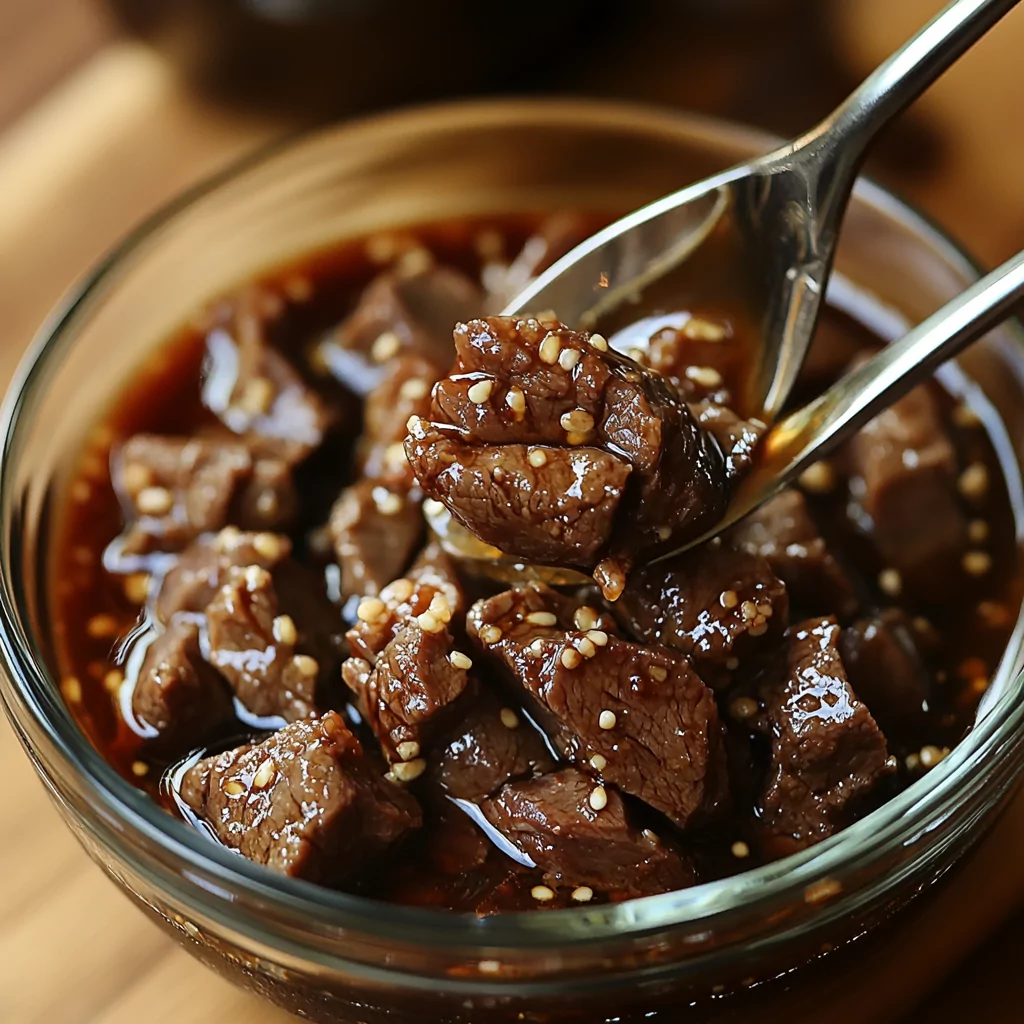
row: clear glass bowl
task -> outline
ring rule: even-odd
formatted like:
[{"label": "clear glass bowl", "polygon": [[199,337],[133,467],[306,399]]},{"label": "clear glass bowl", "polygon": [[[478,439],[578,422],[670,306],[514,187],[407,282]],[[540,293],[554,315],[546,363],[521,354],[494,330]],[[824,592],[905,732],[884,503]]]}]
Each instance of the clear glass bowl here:
[{"label": "clear glass bowl", "polygon": [[[846,972],[856,970],[865,942],[900,910],[923,899],[993,823],[1024,763],[1020,625],[986,696],[975,727],[951,755],[908,790],[842,833],[810,850],[725,881],[612,906],[479,918],[380,904],[280,877],[223,849],[167,814],[109,768],[72,721],[55,684],[47,601],[48,557],[70,462],[135,365],[209,299],[254,275],[349,236],[448,217],[578,207],[620,213],[768,147],[770,140],[752,131],[683,116],[607,104],[540,101],[468,104],[398,113],[328,130],[264,154],[181,199],[131,236],[52,317],[23,366],[4,406],[0,498],[0,624],[5,708],[56,805],[89,854],[125,892],[203,961],[257,992],[313,1020],[355,1022],[626,1021],[798,1017],[802,999],[835,998]],[[923,317],[973,279],[976,270],[951,242],[884,190],[865,181],[850,206],[837,265],[843,276],[913,322]],[[962,363],[1003,417],[1002,454],[1014,493],[1019,495],[1021,454],[1009,438],[1024,439],[1024,341],[1010,324],[977,345]]]}]

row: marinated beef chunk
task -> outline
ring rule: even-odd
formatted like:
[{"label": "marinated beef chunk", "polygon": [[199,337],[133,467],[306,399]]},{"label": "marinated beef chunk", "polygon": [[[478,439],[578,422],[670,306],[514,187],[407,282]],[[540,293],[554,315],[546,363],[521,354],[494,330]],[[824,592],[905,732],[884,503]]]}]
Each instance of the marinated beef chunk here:
[{"label": "marinated beef chunk", "polygon": [[873,537],[883,564],[899,571],[904,586],[929,600],[948,593],[963,579],[958,566],[967,542],[967,521],[956,494],[957,463],[954,448],[941,423],[937,403],[926,385],[917,387],[855,434],[845,448],[850,481],[851,513],[856,523]]},{"label": "marinated beef chunk", "polygon": [[263,453],[277,455],[286,465],[299,461],[319,446],[331,422],[325,403],[267,338],[271,325],[285,309],[280,297],[266,289],[254,287],[242,290],[231,302],[219,304],[211,311],[203,373],[202,397],[205,405],[234,433],[258,439]]},{"label": "marinated beef chunk", "polygon": [[206,609],[210,663],[225,676],[243,706],[254,715],[261,717],[279,716],[290,722],[307,717],[315,710],[314,698],[321,667],[313,657],[296,653],[299,636],[295,622],[288,615],[279,615],[278,600],[270,573],[254,565],[229,570],[227,582],[222,586]]},{"label": "marinated beef chunk", "polygon": [[454,799],[477,803],[497,792],[505,783],[553,771],[556,765],[544,739],[531,722],[513,708],[502,705],[496,696],[485,691],[474,697],[456,725],[451,727],[441,749],[436,775],[444,792]]},{"label": "marinated beef chunk", "polygon": [[454,517],[484,540],[520,557],[591,570],[609,598],[618,597],[626,573],[639,553],[663,543],[682,540],[713,524],[724,510],[730,488],[723,453],[713,436],[701,428],[668,381],[608,349],[606,340],[532,320],[492,317],[458,325],[455,332],[457,358],[453,372],[433,389],[432,423],[412,419],[405,452],[424,490],[449,508]]},{"label": "marinated beef chunk", "polygon": [[539,778],[506,784],[495,796],[481,804],[485,817],[544,873],[544,880],[556,886],[588,886],[598,891],[632,897],[679,889],[694,884],[694,875],[689,865],[649,830],[640,831],[631,822],[622,797],[613,789],[598,785],[578,769],[570,768]]},{"label": "marinated beef chunk", "polygon": [[788,599],[785,585],[777,578],[764,558],[713,541],[663,562],[635,570],[615,609],[631,633],[646,643],[663,644],[686,653],[702,678],[711,684],[727,683],[739,666],[774,648],[787,625]]},{"label": "marinated beef chunk", "polygon": [[404,484],[405,488],[412,487],[413,477],[403,446],[408,421],[412,415],[425,416],[429,415],[431,387],[440,378],[440,372],[429,360],[411,353],[393,360],[380,384],[368,395],[364,406],[363,433],[360,443],[362,471],[365,476],[391,483]]},{"label": "marinated beef chunk", "polygon": [[231,523],[244,529],[263,530],[287,524],[298,505],[291,476],[277,459],[258,458],[245,443],[210,437],[173,437],[139,434],[128,440],[116,455],[111,475],[131,525],[117,543],[121,554],[132,555],[181,550],[202,533],[216,531]]},{"label": "marinated beef chunk", "polygon": [[154,600],[154,613],[158,621],[166,623],[178,612],[202,612],[227,580],[230,568],[254,565],[267,570],[273,569],[291,555],[292,545],[288,537],[281,534],[243,532],[229,525],[216,534],[199,538],[187,547],[164,577]]},{"label": "marinated beef chunk", "polygon": [[[452,714],[454,703],[467,688],[472,660],[463,652],[457,651],[445,620],[452,615],[446,601],[434,599],[426,612],[405,621],[377,657],[374,666],[362,658],[349,658],[343,666],[343,679],[355,697],[358,710],[377,738],[389,763],[403,768],[404,775],[421,774],[426,765],[421,756],[423,750]],[[390,615],[380,601],[382,619]]]},{"label": "marinated beef chunk", "polygon": [[867,705],[876,720],[886,733],[916,729],[924,724],[931,690],[931,679],[915,644],[915,629],[899,609],[888,609],[876,618],[860,620],[842,630],[838,646],[850,683],[861,700]]},{"label": "marinated beef chunk", "polygon": [[148,647],[132,693],[132,711],[135,717],[152,734],[146,739],[150,748],[173,753],[200,745],[232,717],[232,704],[230,691],[223,677],[204,661],[200,646],[198,625],[192,621],[173,621]]},{"label": "marinated beef chunk", "polygon": [[400,486],[390,487],[376,480],[363,478],[344,490],[332,509],[328,526],[342,575],[341,589],[344,596],[377,594],[384,585],[400,576],[414,555],[424,532],[420,491]]},{"label": "marinated beef chunk", "polygon": [[834,614],[843,619],[856,614],[858,599],[849,578],[829,550],[810,514],[804,495],[796,490],[785,490],[741,521],[727,536],[728,543],[766,560],[774,573],[785,583],[791,605],[804,613]]},{"label": "marinated beef chunk", "polygon": [[747,471],[752,464],[754,451],[767,426],[757,419],[744,420],[725,405],[707,399],[700,402],[690,404],[689,409],[702,428],[715,438],[723,452],[727,476],[731,478],[739,477]]},{"label": "marinated beef chunk", "polygon": [[407,274],[399,268],[381,273],[364,290],[354,311],[339,326],[324,347],[323,354],[328,365],[340,368],[343,382],[352,383],[343,367],[344,353],[355,353],[376,363],[384,363],[401,354],[412,353],[425,358],[441,372],[450,364],[452,357],[451,332],[453,323],[481,314],[484,300],[478,286],[459,271],[446,266],[434,266]]},{"label": "marinated beef chunk", "polygon": [[559,624],[560,604],[549,589],[538,584],[519,588],[476,603],[467,618],[469,632],[483,650],[503,664],[509,674],[538,703],[539,719],[564,757],[578,765],[598,766],[603,778],[658,809],[682,828],[715,812],[726,798],[724,750],[714,697],[683,656],[667,648],[632,644],[599,629],[565,629]]},{"label": "marinated beef chunk", "polygon": [[244,746],[201,761],[184,775],[180,796],[199,818],[208,823],[221,842],[252,860],[288,875],[328,885],[350,883],[407,833],[421,825],[421,811],[415,799],[403,789],[381,777],[337,712],[293,722],[257,746]]},{"label": "marinated beef chunk", "polygon": [[846,825],[855,806],[895,767],[887,752],[886,740],[865,704],[860,701],[850,685],[838,648],[840,630],[833,618],[807,620],[791,627],[787,635],[784,678],[766,682],[762,687],[762,699],[771,736],[771,761],[759,819],[771,851],[779,854],[812,845]]}]

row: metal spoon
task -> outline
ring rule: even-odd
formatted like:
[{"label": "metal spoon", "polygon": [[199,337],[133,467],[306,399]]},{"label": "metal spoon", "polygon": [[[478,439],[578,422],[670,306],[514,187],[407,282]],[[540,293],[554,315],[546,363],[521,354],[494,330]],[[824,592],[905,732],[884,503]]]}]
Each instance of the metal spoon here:
[{"label": "metal spoon", "polygon": [[[723,517],[712,529],[658,559],[665,560],[718,534],[775,495],[814,462],[822,458],[878,414],[932,374],[939,365],[953,357],[1009,315],[1013,304],[1024,297],[1024,250],[962,292],[898,341],[891,343],[807,405],[778,420],[761,440],[754,469],[742,480]],[[588,578],[571,570],[527,565],[483,543],[454,521],[439,503],[433,502],[427,513],[428,521],[448,551],[475,564],[480,571],[509,582],[538,578],[555,585],[589,582]]]},{"label": "metal spoon", "polygon": [[777,415],[791,391],[810,343],[832,264],[838,230],[861,160],[874,136],[1019,1],[1015,0],[956,0],[881,65],[838,108],[811,131],[771,153],[678,191],[625,217],[576,247],[528,286],[503,310],[508,315],[552,309],[564,323],[586,328],[681,264],[714,232],[735,262],[735,279],[746,295],[763,341],[742,408],[769,421]]}]

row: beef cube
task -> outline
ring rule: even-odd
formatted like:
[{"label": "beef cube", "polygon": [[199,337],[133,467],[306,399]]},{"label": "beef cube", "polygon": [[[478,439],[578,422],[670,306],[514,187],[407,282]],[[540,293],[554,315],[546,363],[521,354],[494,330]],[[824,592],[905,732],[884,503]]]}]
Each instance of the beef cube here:
[{"label": "beef cube", "polygon": [[782,492],[740,522],[727,536],[728,543],[765,559],[773,571],[786,585],[791,605],[806,613],[834,614],[843,619],[857,613],[858,599],[849,578],[829,550],[810,514],[804,495],[795,489]]},{"label": "beef cube", "polygon": [[173,437],[139,434],[127,440],[115,457],[112,476],[131,526],[118,542],[120,554],[132,555],[181,550],[202,533],[216,531],[234,521],[244,529],[268,529],[285,524],[295,511],[296,501],[290,473],[279,475],[273,460],[255,458],[246,443],[210,437]]},{"label": "beef cube", "polygon": [[877,617],[857,621],[841,631],[839,647],[851,686],[886,733],[919,729],[925,722],[931,691],[931,680],[915,642],[915,631],[904,613],[897,609],[887,609]]},{"label": "beef cube", "polygon": [[242,290],[230,300],[215,307],[209,318],[203,374],[202,398],[205,405],[234,433],[260,439],[264,453],[276,455],[286,465],[300,461],[319,446],[330,424],[330,416],[322,400],[281,353],[269,343],[268,335],[272,322],[283,312],[284,305],[279,296],[262,287],[250,287]]},{"label": "beef cube", "polygon": [[496,792],[508,782],[533,776],[554,770],[556,765],[544,738],[523,714],[508,706],[503,706],[494,694],[484,691],[474,697],[456,725],[450,729],[441,749],[436,775],[444,792],[453,799],[477,803]]},{"label": "beef cube", "polygon": [[299,636],[295,623],[290,616],[278,614],[278,599],[270,573],[255,564],[244,568],[232,567],[228,573],[228,578],[206,609],[210,663],[225,676],[243,706],[254,715],[260,717],[279,716],[289,722],[308,717],[315,709],[314,701],[317,681],[321,668],[317,661],[308,655],[296,653]]},{"label": "beef cube", "polygon": [[[386,363],[396,356],[410,353],[423,357],[436,367],[436,372],[443,372],[452,361],[451,329],[457,321],[480,315],[483,307],[482,294],[476,284],[458,270],[443,266],[432,266],[413,273],[404,273],[399,269],[386,271],[374,278],[363,292],[355,309],[320,347],[325,361],[344,382],[363,394],[368,389],[353,378],[349,366],[353,355],[378,364]],[[374,377],[363,373],[358,378],[369,381]]]},{"label": "beef cube", "polygon": [[391,488],[375,480],[364,478],[344,490],[332,509],[328,526],[342,575],[341,589],[344,596],[378,594],[383,586],[400,576],[412,558],[421,540],[424,530],[419,489]]},{"label": "beef cube", "polygon": [[870,422],[847,443],[845,454],[850,480],[851,513],[855,523],[873,537],[883,565],[898,570],[905,588],[932,601],[949,594],[963,579],[959,563],[967,543],[967,520],[956,495],[957,465],[954,448],[941,423],[937,403],[926,385],[918,387]]},{"label": "beef cube", "polygon": [[350,884],[401,838],[421,824],[421,811],[415,799],[400,787],[382,778],[338,714],[332,711],[323,717],[297,720],[256,746],[244,746],[204,760],[186,772],[181,787],[181,798],[201,820],[207,823],[221,842],[250,859],[287,875],[329,885]]},{"label": "beef cube", "polygon": [[291,554],[292,546],[287,536],[279,534],[243,532],[230,525],[216,534],[200,538],[184,550],[162,580],[154,601],[154,614],[158,621],[166,623],[178,612],[202,612],[226,582],[230,568],[255,565],[267,570],[273,569]]},{"label": "beef cube", "polygon": [[224,677],[204,661],[200,646],[198,625],[191,620],[173,621],[148,647],[132,692],[132,713],[147,733],[147,745],[153,749],[173,755],[202,744],[233,717],[231,694]]},{"label": "beef cube", "polygon": [[765,558],[713,542],[665,561],[635,570],[615,608],[630,631],[643,642],[667,645],[687,654],[702,678],[713,685],[726,684],[741,665],[774,648],[787,625],[788,601],[785,585],[775,576]]},{"label": "beef cube", "polygon": [[621,796],[613,789],[598,785],[578,769],[570,768],[534,779],[506,784],[495,796],[482,804],[483,813],[493,826],[544,872],[544,880],[555,886],[586,886],[601,892],[633,897],[674,890],[694,884],[693,869],[674,851],[649,830],[641,831],[633,825]]},{"label": "beef cube", "polygon": [[689,405],[690,411],[702,428],[715,438],[724,456],[727,475],[733,479],[740,477],[750,469],[753,461],[754,450],[764,433],[767,425],[756,419],[744,420],[728,407],[717,402],[706,399]]},{"label": "beef cube", "polygon": [[559,624],[559,603],[548,588],[538,585],[521,587],[474,604],[466,621],[470,634],[538,704],[539,720],[565,758],[577,764],[595,767],[605,779],[661,811],[683,828],[713,814],[725,800],[727,785],[721,732],[714,697],[683,656],[667,648],[632,644],[599,629],[563,629]]},{"label": "beef cube", "polygon": [[761,693],[771,737],[771,761],[759,819],[770,846],[780,853],[802,848],[823,840],[845,825],[856,807],[894,768],[894,759],[889,758],[885,738],[865,704],[859,700],[850,685],[838,648],[840,630],[833,618],[807,620],[790,628],[787,635],[785,677],[765,682]]},{"label": "beef cube", "polygon": [[[343,665],[343,679],[356,698],[356,707],[379,741],[387,759],[400,779],[410,779],[422,773],[426,766],[421,752],[450,717],[454,703],[467,688],[472,659],[456,649],[447,625],[452,610],[439,593],[421,615],[407,619],[377,656],[373,666],[362,658],[350,658]],[[382,620],[392,614],[383,603],[377,600]],[[371,602],[364,600],[361,610]]]},{"label": "beef cube", "polygon": [[726,506],[730,485],[723,454],[715,438],[701,428],[669,382],[610,350],[603,338],[532,320],[492,317],[458,325],[454,334],[458,358],[451,375],[434,386],[431,421],[411,420],[405,453],[425,493],[444,503],[455,518],[485,541],[512,555],[591,571],[610,600],[618,596],[629,568],[641,552],[694,535],[715,522]]}]

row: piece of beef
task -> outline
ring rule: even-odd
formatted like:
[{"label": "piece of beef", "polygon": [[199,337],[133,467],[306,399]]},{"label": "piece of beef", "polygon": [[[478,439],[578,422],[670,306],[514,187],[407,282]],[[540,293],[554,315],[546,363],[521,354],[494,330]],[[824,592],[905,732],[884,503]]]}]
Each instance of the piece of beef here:
[{"label": "piece of beef", "polygon": [[154,639],[147,649],[132,692],[132,711],[135,717],[153,735],[147,736],[147,747],[173,755],[200,745],[219,730],[233,716],[231,694],[225,679],[203,659],[200,644],[199,627],[193,620],[175,620]]},{"label": "piece of beef", "polygon": [[330,424],[330,413],[320,397],[267,338],[272,324],[284,310],[284,302],[266,287],[253,286],[241,290],[228,301],[216,305],[209,314],[203,370],[202,398],[205,405],[234,433],[252,438],[263,454],[275,455],[287,465],[300,461],[320,445]]},{"label": "piece of beef", "polygon": [[618,597],[626,572],[641,552],[691,536],[714,523],[725,508],[730,486],[723,454],[714,436],[701,428],[668,381],[611,350],[601,336],[572,331],[556,322],[493,317],[461,324],[454,331],[458,357],[450,376],[434,386],[431,421],[412,419],[405,452],[425,492],[446,505],[453,516],[480,538],[515,556],[591,570],[609,598]]},{"label": "piece of beef", "polygon": [[867,706],[882,729],[889,735],[915,730],[925,724],[931,692],[931,679],[915,642],[915,631],[904,613],[897,609],[887,609],[875,618],[859,620],[840,631],[839,648],[850,683],[857,695]]},{"label": "piece of beef", "polygon": [[424,523],[421,511],[422,495],[418,488],[409,488],[401,484],[389,486],[376,480],[363,478],[345,489],[332,508],[328,528],[342,573],[342,596],[377,594],[384,585],[400,576],[412,558],[423,537]]},{"label": "piece of beef", "polygon": [[533,779],[508,783],[492,798],[481,804],[484,814],[493,826],[544,872],[544,880],[555,886],[586,886],[600,892],[632,897],[674,890],[694,884],[693,870],[678,854],[647,829],[642,831],[632,824],[622,797],[612,788],[601,787],[579,769],[569,768]]},{"label": "piece of beef", "polygon": [[298,505],[290,473],[278,459],[256,457],[245,442],[215,437],[170,437],[138,433],[127,441],[115,455],[111,473],[130,526],[117,542],[120,554],[132,555],[181,550],[202,533],[216,531],[232,522],[243,529],[264,530],[287,524]]},{"label": "piece of beef", "polygon": [[361,870],[374,864],[392,845],[421,824],[421,811],[415,799],[400,787],[382,778],[338,713],[331,712],[323,717],[295,721],[256,746],[244,746],[204,760],[185,773],[181,787],[181,799],[211,828],[222,843],[254,861],[285,874],[328,885],[352,883]]},{"label": "piece of beef", "polygon": [[882,564],[898,571],[904,587],[927,600],[939,600],[963,581],[959,562],[967,545],[967,518],[957,499],[957,464],[955,450],[943,427],[936,400],[927,386],[919,386],[874,419],[851,438],[844,449],[850,489],[850,512],[854,522],[874,539]]},{"label": "piece of beef", "polygon": [[458,270],[444,266],[431,266],[412,273],[405,273],[398,269],[383,272],[371,281],[362,294],[355,309],[320,347],[324,360],[344,383],[363,395],[378,383],[380,374],[353,373],[351,363],[354,356],[365,363],[384,364],[400,354],[417,354],[432,363],[438,372],[443,372],[452,360],[451,332],[453,323],[483,313],[483,297],[478,286]]},{"label": "piece of beef", "polygon": [[895,766],[889,757],[885,738],[865,704],[859,700],[850,685],[838,648],[840,629],[833,618],[807,620],[791,627],[787,634],[785,669],[782,678],[769,679],[762,685],[761,694],[771,738],[771,761],[760,813],[760,823],[771,851],[781,854],[819,842],[844,826],[857,806]]},{"label": "piece of beef", "polygon": [[267,570],[272,570],[291,555],[292,546],[288,536],[281,534],[243,532],[229,525],[217,533],[199,538],[185,549],[164,577],[153,601],[153,612],[158,621],[166,623],[178,612],[202,612],[226,581],[230,568],[255,565]]},{"label": "piece of beef", "polygon": [[714,697],[682,655],[667,648],[628,643],[600,629],[563,629],[559,596],[540,584],[519,587],[476,603],[467,617],[467,629],[483,650],[503,664],[508,673],[537,703],[539,720],[563,755],[574,763],[596,767],[605,779],[656,808],[682,827],[712,815],[726,800],[727,788],[721,732]]},{"label": "piece of beef", "polygon": [[210,663],[227,679],[242,705],[257,717],[279,716],[288,721],[295,721],[313,714],[317,680],[322,668],[312,656],[295,653],[300,637],[294,621],[288,615],[279,615],[278,600],[270,573],[255,564],[244,568],[231,567],[227,580],[206,608]]},{"label": "piece of beef", "polygon": [[[467,688],[472,660],[463,652],[457,651],[447,625],[451,618],[451,608],[438,593],[423,613],[405,620],[371,665],[366,659],[349,658],[342,667],[343,680],[354,695],[357,709],[380,743],[386,758],[400,778],[421,775],[427,764],[421,755],[427,745],[451,717],[455,703]],[[391,615],[383,602],[378,601],[381,620]]]},{"label": "piece of beef", "polygon": [[745,420],[726,406],[708,399],[689,404],[690,411],[702,428],[714,437],[723,452],[727,476],[734,479],[746,473],[752,466],[754,451],[766,428],[765,424],[755,419]]},{"label": "piece of beef", "polygon": [[436,771],[437,778],[444,792],[452,798],[476,803],[495,793],[506,783],[554,770],[556,765],[544,738],[524,715],[511,707],[503,706],[497,697],[486,690],[473,697],[456,724],[450,727],[440,750]]},{"label": "piece of beef", "polygon": [[810,514],[804,494],[794,489],[782,492],[740,522],[726,537],[728,543],[765,559],[773,571],[786,585],[791,605],[805,614],[834,614],[843,619],[856,614],[859,601],[849,578],[829,550]]},{"label": "piece of beef", "polygon": [[629,631],[643,642],[667,645],[688,655],[702,678],[715,686],[728,683],[736,669],[777,646],[778,639],[787,626],[788,598],[785,585],[775,576],[765,558],[714,541],[665,561],[635,570],[615,608]]}]

